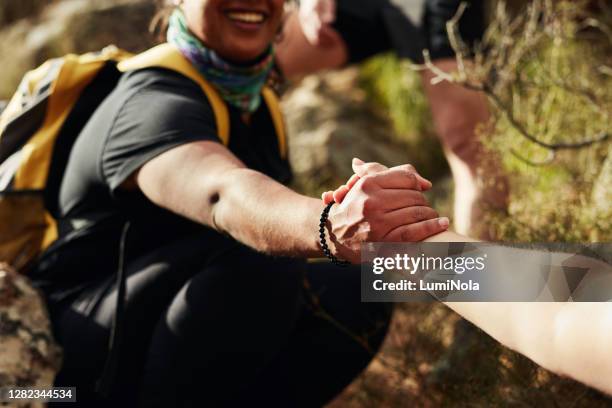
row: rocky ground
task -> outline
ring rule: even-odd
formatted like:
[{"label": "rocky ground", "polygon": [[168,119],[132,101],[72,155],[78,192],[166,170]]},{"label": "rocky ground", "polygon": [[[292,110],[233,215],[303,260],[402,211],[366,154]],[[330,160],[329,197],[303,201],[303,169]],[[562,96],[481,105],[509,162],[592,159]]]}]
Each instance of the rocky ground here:
[{"label": "rocky ground", "polygon": [[[17,273],[7,265],[0,262],[0,388],[9,386],[32,387],[49,387],[53,385],[53,380],[60,366],[62,354],[61,350],[54,341],[43,300],[39,293],[32,288],[25,277]],[[23,404],[18,406],[40,407],[44,405],[39,403],[32,405]]]}]

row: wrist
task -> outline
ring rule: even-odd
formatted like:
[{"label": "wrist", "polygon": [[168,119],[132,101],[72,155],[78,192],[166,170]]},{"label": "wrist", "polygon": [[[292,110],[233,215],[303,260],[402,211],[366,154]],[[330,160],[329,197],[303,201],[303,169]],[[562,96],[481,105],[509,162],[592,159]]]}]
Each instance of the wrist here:
[{"label": "wrist", "polygon": [[321,249],[324,255],[334,264],[338,266],[346,266],[351,263],[336,256],[336,252],[331,233],[331,223],[329,220],[329,214],[332,207],[335,203],[331,202],[322,210],[319,222],[319,240]]}]

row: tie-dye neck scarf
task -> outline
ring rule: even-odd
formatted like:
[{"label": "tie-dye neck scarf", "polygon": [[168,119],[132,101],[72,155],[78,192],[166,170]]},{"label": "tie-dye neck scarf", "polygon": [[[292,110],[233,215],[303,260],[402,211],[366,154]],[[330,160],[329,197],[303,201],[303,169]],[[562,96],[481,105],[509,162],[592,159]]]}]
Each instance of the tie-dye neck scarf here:
[{"label": "tie-dye neck scarf", "polygon": [[238,66],[225,61],[213,51],[209,49],[195,36],[189,30],[184,14],[180,9],[176,9],[171,16],[166,40],[177,47],[181,52],[219,92],[222,98],[229,104],[238,108],[243,112],[255,112],[261,104],[261,90],[265,83],[272,68],[274,59],[274,51],[271,45],[266,54],[256,64],[249,66]]}]

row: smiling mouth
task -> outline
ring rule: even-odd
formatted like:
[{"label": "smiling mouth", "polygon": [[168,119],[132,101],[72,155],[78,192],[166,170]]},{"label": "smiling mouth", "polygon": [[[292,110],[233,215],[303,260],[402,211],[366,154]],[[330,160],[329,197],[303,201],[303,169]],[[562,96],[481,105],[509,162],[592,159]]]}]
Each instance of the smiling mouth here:
[{"label": "smiling mouth", "polygon": [[267,16],[264,13],[252,11],[229,11],[225,13],[229,19],[235,22],[247,24],[260,24],[264,22]]}]

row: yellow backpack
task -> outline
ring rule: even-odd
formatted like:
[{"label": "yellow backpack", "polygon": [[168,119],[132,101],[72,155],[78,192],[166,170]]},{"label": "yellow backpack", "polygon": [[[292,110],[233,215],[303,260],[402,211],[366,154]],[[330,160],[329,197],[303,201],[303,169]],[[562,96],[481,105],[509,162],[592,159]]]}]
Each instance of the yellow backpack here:
[{"label": "yellow backpack", "polygon": [[[141,54],[132,55],[113,46],[106,47],[102,52],[79,55],[70,55],[49,61],[25,75],[16,93],[0,116],[0,262],[6,262],[23,271],[35,258],[58,238],[57,223],[46,206],[44,197],[54,150],[59,147],[67,151],[93,111],[116,84],[120,73],[150,67],[156,67],[169,69],[188,77],[200,86],[212,106],[220,139],[227,147],[230,133],[228,109],[217,92],[182,55],[178,50],[169,44],[162,44]],[[286,145],[283,120],[277,97],[270,88],[264,87],[262,95],[268,106],[277,135],[281,156],[286,157]],[[102,72],[109,69],[117,74],[102,78]],[[83,95],[89,96],[94,96],[83,109]],[[68,120],[71,114],[81,118],[75,121]]]}]

